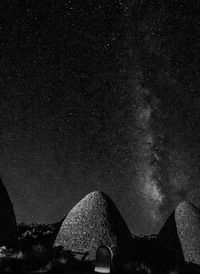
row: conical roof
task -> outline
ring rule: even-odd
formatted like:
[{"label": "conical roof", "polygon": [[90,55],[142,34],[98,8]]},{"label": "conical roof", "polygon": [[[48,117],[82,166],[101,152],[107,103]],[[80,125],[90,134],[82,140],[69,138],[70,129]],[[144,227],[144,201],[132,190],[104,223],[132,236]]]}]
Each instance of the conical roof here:
[{"label": "conical roof", "polygon": [[[55,247],[60,245],[66,250],[72,251],[76,253],[80,252],[85,254],[88,253],[86,260],[95,261],[96,251],[100,245],[107,245],[112,251],[114,256],[121,254],[130,254],[130,250],[132,241],[132,236],[124,220],[114,204],[106,194],[98,191],[95,191],[84,197],[80,202],[75,205],[66,217],[63,222],[54,244]],[[81,254],[78,258],[84,257]]]},{"label": "conical roof", "polygon": [[200,210],[192,204],[187,202],[183,202],[178,205],[178,206],[175,211],[175,217],[177,230],[179,238],[182,248],[184,256],[186,262],[192,262],[190,263],[200,264]]},{"label": "conical roof", "polygon": [[179,262],[184,261],[196,264],[200,264],[200,210],[192,204],[188,202],[184,201],[179,204],[176,209],[171,215],[166,222],[160,231],[158,235],[157,245],[154,248],[154,257],[159,260],[163,259],[164,260],[175,261]]},{"label": "conical roof", "polygon": [[16,244],[17,238],[17,226],[14,211],[9,197],[6,189],[2,182],[1,177],[0,180],[0,246],[11,246]]}]

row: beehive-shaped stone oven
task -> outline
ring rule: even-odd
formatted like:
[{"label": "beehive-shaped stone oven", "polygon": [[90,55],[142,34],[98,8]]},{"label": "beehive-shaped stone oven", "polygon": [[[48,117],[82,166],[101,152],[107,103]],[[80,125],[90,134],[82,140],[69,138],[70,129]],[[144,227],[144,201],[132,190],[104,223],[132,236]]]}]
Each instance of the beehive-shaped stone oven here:
[{"label": "beehive-shaped stone oven", "polygon": [[71,210],[64,220],[54,243],[54,246],[62,246],[66,250],[74,252],[77,254],[76,258],[81,259],[85,255],[85,260],[94,261],[96,256],[96,252],[99,246],[104,245],[108,246],[112,251],[114,256],[130,256],[131,250],[132,236],[124,220],[114,204],[106,194],[98,191],[96,191],[89,194],[85,197],[77,204]]},{"label": "beehive-shaped stone oven", "polygon": [[179,239],[181,244],[185,261],[193,263],[198,264],[200,265],[200,210],[192,204],[187,202],[183,202],[179,204],[180,205],[176,208],[175,215],[176,225]]},{"label": "beehive-shaped stone oven", "polygon": [[154,256],[157,260],[165,260],[180,262],[186,261],[186,262],[200,265],[200,210],[192,204],[184,201],[179,204],[176,209],[166,222],[158,235],[157,245],[155,247],[153,252]]},{"label": "beehive-shaped stone oven", "polygon": [[14,212],[12,204],[9,197],[6,189],[2,182],[1,177],[0,179],[0,246],[13,246],[16,244],[17,240],[17,226]]}]

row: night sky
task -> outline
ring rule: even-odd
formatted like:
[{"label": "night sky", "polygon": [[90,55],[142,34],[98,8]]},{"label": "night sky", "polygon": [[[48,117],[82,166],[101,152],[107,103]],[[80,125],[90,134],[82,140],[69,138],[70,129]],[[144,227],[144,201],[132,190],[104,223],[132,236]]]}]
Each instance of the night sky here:
[{"label": "night sky", "polygon": [[28,0],[3,0],[0,4],[1,13],[0,32],[0,159],[0,174],[14,206],[17,222],[38,223],[51,223],[61,220],[74,205],[88,193],[97,189],[106,192],[114,202],[124,217],[131,231],[137,234],[148,234],[157,233],[168,216],[181,200],[187,200],[200,207],[200,76],[200,31],[199,4],[195,1],[174,1],[140,0],[135,1],[95,0],[82,1],[74,0],[44,0],[40,1]]}]

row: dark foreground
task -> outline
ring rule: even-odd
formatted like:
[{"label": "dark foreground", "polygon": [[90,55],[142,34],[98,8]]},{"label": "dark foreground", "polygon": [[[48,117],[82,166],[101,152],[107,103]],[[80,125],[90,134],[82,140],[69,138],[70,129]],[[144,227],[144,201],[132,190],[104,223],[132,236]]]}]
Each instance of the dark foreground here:
[{"label": "dark foreground", "polygon": [[[89,274],[95,273],[94,268],[95,264],[81,261],[77,261],[70,257],[67,253],[54,254],[53,258],[51,253],[51,255],[40,251],[42,250],[38,250],[34,252],[36,253],[28,254],[16,253],[9,257],[0,257],[0,273],[19,273],[23,274],[27,273],[56,273],[60,274],[64,273],[75,274]],[[132,274],[136,273],[145,274],[187,274],[200,273],[200,267],[195,265],[189,264],[173,264],[157,262],[140,261],[130,261],[125,264],[121,263],[117,269],[113,269],[111,273],[122,274]]]},{"label": "dark foreground", "polygon": [[[0,247],[0,273],[18,273],[23,274],[38,273],[83,274],[87,274],[94,273],[95,262],[93,263],[82,260],[82,261],[76,260],[74,253],[58,248],[52,248],[55,237],[59,228],[60,224],[57,223],[52,225],[31,225],[21,224],[18,226],[19,242],[18,247],[12,248]],[[150,260],[151,251],[152,245],[155,245],[156,237],[134,237],[134,245],[137,246],[137,252],[136,257],[126,262],[116,262],[117,266],[112,268],[112,273],[115,274],[182,274],[193,274],[200,273],[200,266],[185,263],[169,262],[167,256],[161,259]]]}]

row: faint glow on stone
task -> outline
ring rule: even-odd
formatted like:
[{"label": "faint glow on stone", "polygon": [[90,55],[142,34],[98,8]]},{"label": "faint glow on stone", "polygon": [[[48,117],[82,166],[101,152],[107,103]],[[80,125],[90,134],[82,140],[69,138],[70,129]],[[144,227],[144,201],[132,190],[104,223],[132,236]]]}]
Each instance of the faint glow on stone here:
[{"label": "faint glow on stone", "polygon": [[95,268],[95,272],[102,273],[110,273],[110,267],[104,267],[96,266]]}]

